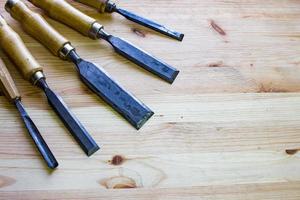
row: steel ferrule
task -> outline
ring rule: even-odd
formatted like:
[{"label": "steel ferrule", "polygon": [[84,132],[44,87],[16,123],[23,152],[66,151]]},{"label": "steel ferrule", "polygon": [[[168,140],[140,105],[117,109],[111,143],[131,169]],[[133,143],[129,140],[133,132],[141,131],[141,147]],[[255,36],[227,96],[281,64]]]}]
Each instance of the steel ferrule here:
[{"label": "steel ferrule", "polygon": [[44,80],[45,78],[45,77],[42,71],[38,71],[32,75],[31,80],[32,84],[35,85],[36,85],[36,84],[39,80],[43,78]]},{"label": "steel ferrule", "polygon": [[66,43],[59,52],[60,59],[61,58],[65,60],[69,59],[68,58],[69,53],[73,50],[75,49],[70,43]]},{"label": "steel ferrule", "polygon": [[110,13],[114,12],[116,8],[116,4],[112,2],[109,0],[107,0],[105,8],[105,12]]},{"label": "steel ferrule", "polygon": [[90,28],[88,36],[93,39],[97,39],[99,37],[97,37],[100,30],[103,29],[103,25],[102,25],[97,22],[93,23],[91,28]]}]

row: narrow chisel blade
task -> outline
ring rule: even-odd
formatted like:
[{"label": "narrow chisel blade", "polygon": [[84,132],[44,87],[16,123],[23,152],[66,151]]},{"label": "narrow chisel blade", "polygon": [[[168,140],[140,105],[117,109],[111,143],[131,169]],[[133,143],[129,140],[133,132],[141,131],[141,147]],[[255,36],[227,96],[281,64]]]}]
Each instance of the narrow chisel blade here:
[{"label": "narrow chisel blade", "polygon": [[70,56],[72,61],[76,64],[79,71],[80,76],[84,83],[100,97],[111,106],[126,119],[137,129],[140,129],[143,125],[154,113],[144,104],[123,88],[106,73],[104,69],[90,62],[88,62],[78,57],[75,52],[71,52]]},{"label": "narrow chisel blade", "polygon": [[177,40],[182,41],[184,37],[184,34],[177,32],[166,27],[162,25],[148,19],[144,18],[126,10],[118,8],[117,7],[115,11],[123,16],[129,20],[154,30]]},{"label": "narrow chisel blade", "polygon": [[148,53],[128,42],[118,37],[117,37],[110,35],[107,37],[103,39],[105,39],[114,47],[115,51],[124,57],[130,60],[136,64],[153,73],[170,83],[173,83],[177,76],[179,72],[178,70],[173,67],[162,61],[161,61]]},{"label": "narrow chisel blade", "polygon": [[38,83],[39,85],[44,91],[48,99],[49,103],[61,119],[70,132],[71,133],[88,156],[92,155],[94,153],[98,150],[99,150],[99,147],[87,131],[75,116],[69,109],[60,96],[51,90],[46,84],[44,79],[40,79]]},{"label": "narrow chisel blade", "polygon": [[43,157],[49,168],[53,169],[57,167],[58,165],[58,163],[48,146],[41,135],[39,131],[27,113],[24,108],[20,100],[18,98],[16,101],[15,99],[15,104],[20,113],[22,119],[30,135],[34,142],[40,153]]}]

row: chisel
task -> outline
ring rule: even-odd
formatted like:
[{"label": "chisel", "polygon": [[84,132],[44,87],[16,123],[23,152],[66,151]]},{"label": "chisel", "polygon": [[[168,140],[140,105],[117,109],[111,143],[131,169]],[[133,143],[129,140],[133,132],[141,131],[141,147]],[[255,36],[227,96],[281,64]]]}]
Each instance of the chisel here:
[{"label": "chisel", "polygon": [[77,141],[86,154],[89,156],[91,155],[99,149],[99,147],[76,117],[69,109],[60,96],[51,90],[46,82],[42,67],[40,65],[31,54],[19,36],[6,22],[2,16],[0,16],[0,46],[8,55],[15,64],[22,74],[26,80],[32,81],[32,84],[37,86],[43,90],[50,104],[56,112],[70,132]]},{"label": "chisel", "polygon": [[[179,72],[178,70],[167,64],[161,61],[144,51],[130,43],[118,37],[116,37],[104,31],[104,27],[94,19],[86,15],[70,5],[70,4],[63,0],[28,0],[36,6],[46,11],[46,14],[58,21],[67,25],[76,30],[84,35],[89,37],[93,39],[103,39],[110,43],[114,48],[117,53],[126,58],[145,69],[149,71],[172,84]],[[8,0],[8,7],[13,4],[14,0]]]},{"label": "chisel", "polygon": [[136,129],[140,129],[145,122],[153,115],[153,112],[145,105],[124,89],[105,72],[104,69],[99,67],[92,63],[86,61],[79,57],[71,43],[59,33],[49,24],[45,21],[43,17],[29,9],[21,0],[14,0],[14,4],[7,2],[6,7],[11,16],[21,23],[24,30],[38,40],[45,46],[55,55],[63,59],[71,60],[75,65],[83,82],[99,96],[103,99],[133,125]]},{"label": "chisel", "polygon": [[2,91],[5,95],[17,108],[28,132],[46,163],[49,168],[54,169],[58,166],[58,163],[53,154],[44,140],[42,136],[39,131],[30,117],[27,113],[21,101],[21,97],[15,85],[13,80],[6,67],[2,59],[0,57],[0,87]]},{"label": "chisel", "polygon": [[166,27],[153,21],[137,15],[133,13],[123,9],[117,7],[117,5],[113,2],[109,0],[74,0],[76,1],[96,9],[101,13],[108,12],[106,13],[111,13],[115,12],[118,13],[123,16],[129,20],[141,25],[147,27],[163,34],[172,38],[182,41],[184,37],[184,34],[177,32]]}]

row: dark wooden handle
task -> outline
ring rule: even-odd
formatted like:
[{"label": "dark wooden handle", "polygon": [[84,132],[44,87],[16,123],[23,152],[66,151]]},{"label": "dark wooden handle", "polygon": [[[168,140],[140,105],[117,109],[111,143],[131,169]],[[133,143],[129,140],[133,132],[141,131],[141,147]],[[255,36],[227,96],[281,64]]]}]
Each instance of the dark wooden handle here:
[{"label": "dark wooden handle", "polygon": [[59,51],[63,48],[65,44],[69,43],[70,42],[59,33],[49,24],[47,23],[43,17],[39,14],[34,12],[27,7],[25,3],[24,3],[20,0],[17,1],[15,0],[13,4],[8,10],[12,17],[21,23],[22,26],[25,31],[39,41],[51,51],[54,55],[59,56]]},{"label": "dark wooden handle", "polygon": [[0,86],[1,90],[11,102],[12,101],[15,99],[20,97],[20,95],[10,74],[6,67],[6,66],[2,59],[0,57]]},{"label": "dark wooden handle", "polygon": [[8,25],[5,20],[1,15],[0,18],[0,45],[1,47],[8,55],[15,64],[20,71],[24,77],[25,79],[30,80],[33,74],[34,74],[38,71],[42,71],[42,67],[39,64],[31,54],[18,34],[9,26]]}]

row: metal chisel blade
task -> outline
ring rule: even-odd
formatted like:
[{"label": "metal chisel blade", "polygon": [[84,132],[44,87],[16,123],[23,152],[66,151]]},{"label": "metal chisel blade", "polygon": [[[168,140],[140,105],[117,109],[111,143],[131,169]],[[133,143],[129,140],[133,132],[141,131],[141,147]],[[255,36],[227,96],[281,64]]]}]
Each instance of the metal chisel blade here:
[{"label": "metal chisel blade", "polygon": [[118,8],[117,7],[115,11],[123,16],[129,20],[154,30],[177,40],[182,41],[184,37],[184,34],[177,32],[166,27],[151,20],[144,18],[126,10]]},{"label": "metal chisel blade", "polygon": [[[94,153],[98,150],[99,150],[99,147],[87,131],[75,116],[69,109],[61,97],[53,91],[48,87],[44,85],[43,89],[48,99],[49,103],[61,119],[70,132],[88,156],[92,155]],[[45,80],[40,80],[43,81]]]},{"label": "metal chisel blade", "polygon": [[116,52],[135,63],[136,64],[153,73],[170,83],[173,83],[177,76],[179,72],[178,70],[171,66],[156,58],[148,53],[128,42],[118,37],[116,37],[111,35],[106,38],[106,39],[114,48]]},{"label": "metal chisel blade", "polygon": [[43,157],[47,164],[49,168],[54,169],[58,166],[58,163],[56,159],[52,153],[48,146],[41,135],[39,131],[27,113],[24,108],[20,100],[18,98],[15,102],[15,104],[20,113],[22,119],[30,135],[38,149],[40,153]]},{"label": "metal chisel blade", "polygon": [[78,68],[80,76],[84,83],[100,97],[111,106],[126,119],[137,129],[140,129],[147,120],[154,114],[146,105],[141,102],[131,94],[124,89],[115,81],[101,68],[92,63],[86,61],[82,59],[80,59],[75,62]]}]

